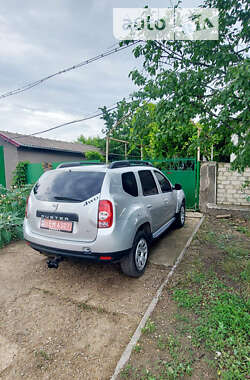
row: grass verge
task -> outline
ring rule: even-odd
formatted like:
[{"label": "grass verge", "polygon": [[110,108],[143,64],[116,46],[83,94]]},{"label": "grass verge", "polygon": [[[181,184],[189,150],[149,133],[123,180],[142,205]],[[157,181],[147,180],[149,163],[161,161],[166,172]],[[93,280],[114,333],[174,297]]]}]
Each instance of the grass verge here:
[{"label": "grass verge", "polygon": [[241,380],[249,378],[250,369],[249,364],[249,334],[250,328],[249,305],[249,248],[250,244],[249,233],[249,221],[241,219],[218,220],[208,217],[205,221],[188,251],[183,261],[177,269],[172,281],[164,292],[154,312],[142,332],[142,336],[135,348],[128,364],[119,375],[119,380],[124,378],[145,380],[184,379],[206,379]]}]

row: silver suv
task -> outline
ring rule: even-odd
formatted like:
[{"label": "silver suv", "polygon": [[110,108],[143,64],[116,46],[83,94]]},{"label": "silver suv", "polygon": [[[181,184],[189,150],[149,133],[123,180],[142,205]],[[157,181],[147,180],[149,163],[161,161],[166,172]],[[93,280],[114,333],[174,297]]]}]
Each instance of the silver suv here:
[{"label": "silver suv", "polygon": [[82,166],[77,163],[62,164],[58,169],[46,172],[40,178],[33,188],[27,202],[26,212],[24,222],[24,237],[30,246],[36,250],[48,256],[54,256],[53,260],[48,261],[49,267],[57,267],[59,262],[65,257],[88,259],[100,262],[120,262],[122,271],[129,276],[138,277],[144,273],[148,258],[150,242],[158,237],[174,223],[178,227],[182,227],[185,222],[185,196],[180,184],[173,186],[161,171],[146,162],[117,161],[109,165],[96,165]]}]

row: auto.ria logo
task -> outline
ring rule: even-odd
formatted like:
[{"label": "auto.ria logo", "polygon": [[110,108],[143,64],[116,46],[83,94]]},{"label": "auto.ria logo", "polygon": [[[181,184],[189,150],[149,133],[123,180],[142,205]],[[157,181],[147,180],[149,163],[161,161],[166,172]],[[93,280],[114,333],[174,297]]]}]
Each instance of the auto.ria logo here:
[{"label": "auto.ria logo", "polygon": [[149,40],[218,40],[218,18],[219,14],[218,9],[214,8],[113,8],[113,32],[116,39],[121,40],[140,40],[144,41]]}]

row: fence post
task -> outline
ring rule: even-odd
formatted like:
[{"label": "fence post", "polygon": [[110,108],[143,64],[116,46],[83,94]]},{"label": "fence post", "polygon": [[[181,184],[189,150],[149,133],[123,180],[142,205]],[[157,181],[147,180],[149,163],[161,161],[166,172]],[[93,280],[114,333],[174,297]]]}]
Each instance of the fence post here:
[{"label": "fence post", "polygon": [[109,137],[107,134],[106,139],[106,164],[108,164],[109,150]]},{"label": "fence post", "polygon": [[5,170],[4,151],[4,147],[2,146],[0,146],[0,184],[4,187],[6,187],[6,183]]}]

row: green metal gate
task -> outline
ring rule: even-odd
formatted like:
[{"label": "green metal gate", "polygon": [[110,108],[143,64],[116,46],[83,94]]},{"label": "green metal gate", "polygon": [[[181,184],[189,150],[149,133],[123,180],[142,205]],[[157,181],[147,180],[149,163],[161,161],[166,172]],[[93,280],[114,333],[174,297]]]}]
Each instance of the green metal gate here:
[{"label": "green metal gate", "polygon": [[197,210],[199,207],[199,193],[200,163],[196,159],[184,158],[179,159],[153,160],[150,161],[157,167],[162,170],[169,179],[173,185],[177,183],[182,185],[186,198],[186,208],[191,209]]},{"label": "green metal gate", "polygon": [[2,146],[0,146],[0,185],[4,186],[5,188],[6,186],[5,169],[4,154],[4,147]]},{"label": "green metal gate", "polygon": [[[47,163],[49,162],[37,163],[29,163],[27,166],[27,175],[26,173],[27,179],[27,183],[30,184],[34,184],[46,170],[56,169],[61,163],[65,163],[65,161],[60,161],[62,162],[53,162]],[[97,160],[94,160],[90,161],[80,161],[82,165],[86,165],[95,163],[99,163],[101,162]]]}]

